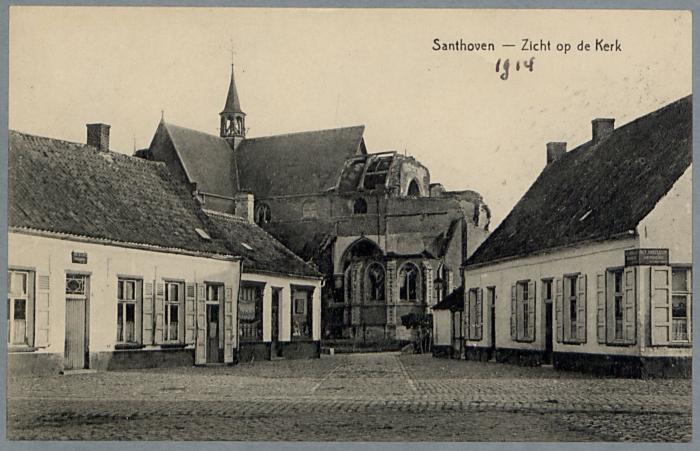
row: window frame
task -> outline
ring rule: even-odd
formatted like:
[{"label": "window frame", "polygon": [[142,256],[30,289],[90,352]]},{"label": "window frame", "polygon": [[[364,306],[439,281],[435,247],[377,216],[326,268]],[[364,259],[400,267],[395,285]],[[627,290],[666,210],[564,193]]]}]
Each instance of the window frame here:
[{"label": "window frame", "polygon": [[[290,285],[292,305],[291,312],[291,325],[290,336],[292,341],[307,341],[313,339],[313,294],[315,289],[313,286],[297,285]],[[297,301],[303,301],[304,309],[304,313],[297,314]],[[301,299],[297,298],[298,293],[306,293],[305,298]],[[306,332],[297,327],[299,324],[306,326]]]},{"label": "window frame", "polygon": [[[398,281],[399,301],[412,304],[420,303],[423,297],[422,295],[421,272],[419,266],[411,261],[407,261],[400,266],[398,272]],[[415,291],[416,295],[415,299],[410,299],[410,286],[408,278],[408,271],[405,270],[408,266],[412,266],[415,270],[416,277],[415,278]],[[404,299],[402,292],[404,290],[403,283],[406,282],[405,290],[406,296]],[[405,277],[401,274],[406,272]]]},{"label": "window frame", "polygon": [[[692,343],[692,266],[678,265],[671,265],[671,324],[672,322],[671,338],[670,342],[672,345]],[[684,296],[685,298],[686,311],[684,320],[685,320],[686,335],[685,339],[674,339],[673,322],[681,317],[675,317],[673,313],[673,299],[678,296]],[[676,291],[673,286],[673,274],[682,270],[685,274],[685,279],[686,289]]]},{"label": "window frame", "polygon": [[[143,279],[135,277],[125,276],[118,276],[117,279],[117,326],[117,333],[116,344],[120,346],[123,345],[142,345],[142,331],[143,327],[142,322],[143,285]],[[125,328],[126,319],[126,314],[127,304],[134,305],[134,341],[119,340],[119,324],[118,320],[120,311],[122,315],[122,328]],[[119,289],[121,283],[131,282],[134,283],[133,299],[126,299],[120,298]],[[125,329],[122,332],[122,337],[126,337]],[[125,292],[122,287],[122,298]]]},{"label": "window frame", "polygon": [[271,210],[270,205],[264,202],[260,202],[255,206],[254,211],[254,215],[255,223],[259,225],[271,223]]},{"label": "window frame", "polygon": [[[367,265],[365,272],[365,298],[368,302],[377,303],[386,303],[386,285],[387,281],[386,272],[386,268],[379,261],[374,261]],[[373,285],[370,276],[370,271],[375,266],[381,268],[382,280],[375,286]],[[382,297],[378,298],[373,295],[380,284]]]},{"label": "window frame", "polygon": [[[164,310],[163,323],[163,344],[173,344],[184,343],[185,327],[185,316],[184,312],[185,292],[185,282],[178,280],[164,280],[163,306]],[[177,338],[170,338],[171,309],[169,309],[173,306],[177,307]],[[169,299],[169,285],[174,285],[178,287],[178,299],[174,301]]]},{"label": "window frame", "polygon": [[[35,327],[35,307],[36,287],[34,286],[36,282],[36,274],[33,270],[14,268],[7,268],[8,275],[7,284],[7,297],[8,301],[7,320],[7,339],[8,351],[15,349],[33,349],[35,337],[34,331]],[[16,325],[15,323],[16,305],[16,300],[24,300],[24,343],[19,343],[13,342]],[[23,293],[16,293],[12,291],[12,278],[13,274],[21,274],[25,276]]]},{"label": "window frame", "polygon": [[[240,312],[240,304],[250,304],[246,298],[246,292],[253,292],[253,300],[254,316],[253,320],[243,319],[239,316],[239,337],[242,342],[256,342],[263,341],[264,334],[263,327],[263,313],[264,295],[266,284],[259,282],[241,281],[238,303]],[[249,325],[254,325],[255,335],[248,333],[253,330],[253,326],[245,329],[249,332],[245,335],[243,330],[240,325],[241,323]],[[291,309],[295,308],[292,304]]]}]

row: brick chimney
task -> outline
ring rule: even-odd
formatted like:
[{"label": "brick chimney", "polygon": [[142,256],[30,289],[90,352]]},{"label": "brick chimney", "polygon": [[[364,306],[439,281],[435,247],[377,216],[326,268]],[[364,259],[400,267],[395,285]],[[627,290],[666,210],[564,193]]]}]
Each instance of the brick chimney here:
[{"label": "brick chimney", "polygon": [[110,125],[99,123],[94,123],[92,124],[86,124],[87,128],[87,144],[96,148],[100,151],[107,152],[109,151],[109,143]]},{"label": "brick chimney", "polygon": [[246,192],[236,194],[235,199],[235,215],[241,217],[250,223],[254,223],[254,197],[253,193]]},{"label": "brick chimney", "polygon": [[548,142],[546,145],[546,161],[547,165],[548,165],[562,156],[566,153],[567,142]]},{"label": "brick chimney", "polygon": [[592,120],[592,142],[597,143],[604,139],[611,134],[614,129],[615,118],[597,118]]}]

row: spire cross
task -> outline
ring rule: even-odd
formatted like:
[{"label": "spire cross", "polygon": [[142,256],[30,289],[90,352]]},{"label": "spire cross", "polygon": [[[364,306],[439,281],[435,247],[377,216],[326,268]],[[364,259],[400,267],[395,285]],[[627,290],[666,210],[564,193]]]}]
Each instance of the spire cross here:
[{"label": "spire cross", "polygon": [[230,42],[231,61],[231,63],[232,67],[234,64],[234,58],[235,52],[234,50],[233,39],[231,39]]}]

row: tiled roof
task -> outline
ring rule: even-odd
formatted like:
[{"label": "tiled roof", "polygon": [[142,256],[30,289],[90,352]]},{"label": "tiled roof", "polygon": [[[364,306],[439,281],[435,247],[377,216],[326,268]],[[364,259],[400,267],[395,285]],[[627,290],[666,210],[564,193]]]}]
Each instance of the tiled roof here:
[{"label": "tiled roof", "polygon": [[432,310],[441,310],[464,311],[464,289],[461,287],[457,287],[453,292],[446,296],[443,300],[432,307]]},{"label": "tiled roof", "polygon": [[338,181],[346,160],[364,152],[363,139],[364,126],[351,127],[247,139],[240,144],[236,151],[236,162],[238,166],[240,179],[239,184],[241,189],[251,190],[258,199],[281,195],[291,195],[323,192],[335,187]]},{"label": "tiled roof", "polygon": [[258,226],[250,223],[241,218],[222,213],[205,210],[212,223],[213,232],[216,236],[225,240],[230,250],[235,254],[243,257],[243,272],[256,271],[313,277],[321,277],[321,274]]},{"label": "tiled roof", "polygon": [[9,180],[8,213],[9,227],[45,231],[133,244],[139,244],[211,254],[232,255],[224,242],[215,239],[210,241],[200,238],[195,228],[207,230],[207,218],[183,186],[172,179],[165,165],[113,152],[101,152],[91,146],[9,131],[8,170]]},{"label": "tiled roof", "polygon": [[597,143],[588,142],[567,153],[547,166],[527,192],[501,224],[467,261],[467,265],[485,263],[593,240],[609,239],[633,230],[684,173],[692,162],[692,97],[687,96],[660,109],[637,119],[613,131],[608,137]]},{"label": "tiled roof", "polygon": [[191,182],[196,182],[199,191],[229,197],[233,197],[238,191],[237,171],[234,156],[234,152],[226,140],[217,136],[190,129],[167,123],[161,123],[159,127],[164,127],[170,137]]}]

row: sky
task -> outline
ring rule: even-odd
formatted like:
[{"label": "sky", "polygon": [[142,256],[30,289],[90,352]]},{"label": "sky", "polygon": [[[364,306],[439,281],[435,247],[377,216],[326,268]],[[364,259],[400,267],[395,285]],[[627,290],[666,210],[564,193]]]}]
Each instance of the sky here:
[{"label": "sky", "polygon": [[[440,182],[449,190],[479,191],[492,211],[492,230],[509,212],[544,168],[547,141],[567,141],[569,150],[591,139],[591,120],[597,117],[614,117],[616,127],[691,93],[691,14],[680,11],[331,9],[39,7],[11,6],[10,11],[9,94],[9,129],[84,143],[87,123],[103,122],[111,125],[111,149],[125,153],[148,146],[162,114],[171,123],[216,134],[228,87],[233,53],[237,86],[250,137],[363,124],[369,152],[394,150],[411,155],[428,167],[432,182]],[[443,42],[494,43],[494,51],[433,51],[435,38]],[[522,51],[522,39],[551,41],[550,51]],[[595,39],[620,43],[620,51],[595,51]],[[511,64],[507,80],[500,79],[504,60]],[[574,50],[581,40],[591,43],[591,51]],[[573,45],[569,52],[556,51],[557,42]],[[534,57],[531,72],[522,64]]]}]

